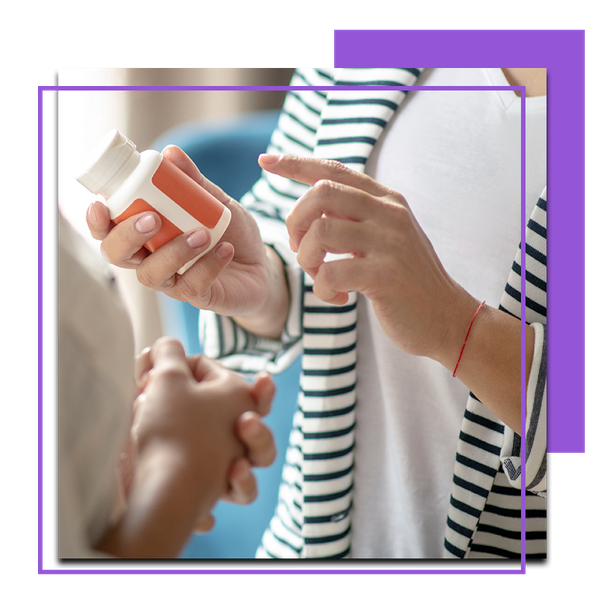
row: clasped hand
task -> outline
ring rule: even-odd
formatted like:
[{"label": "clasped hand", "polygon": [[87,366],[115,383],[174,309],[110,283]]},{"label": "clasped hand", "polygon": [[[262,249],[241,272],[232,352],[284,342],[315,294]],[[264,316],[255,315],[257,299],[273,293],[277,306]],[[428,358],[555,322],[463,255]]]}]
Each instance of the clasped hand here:
[{"label": "clasped hand", "polygon": [[154,345],[141,353],[136,362],[135,380],[139,393],[134,403],[131,443],[130,464],[121,466],[128,474],[125,484],[129,491],[135,471],[133,465],[148,452],[163,452],[168,455],[190,475],[190,485],[199,489],[198,519],[195,530],[205,531],[211,528],[214,522],[209,510],[220,499],[247,505],[257,496],[257,487],[251,468],[271,465],[275,457],[274,437],[260,418],[269,413],[274,393],[274,384],[269,376],[261,373],[251,384],[204,355],[186,357],[180,342],[171,338],[161,338]]}]

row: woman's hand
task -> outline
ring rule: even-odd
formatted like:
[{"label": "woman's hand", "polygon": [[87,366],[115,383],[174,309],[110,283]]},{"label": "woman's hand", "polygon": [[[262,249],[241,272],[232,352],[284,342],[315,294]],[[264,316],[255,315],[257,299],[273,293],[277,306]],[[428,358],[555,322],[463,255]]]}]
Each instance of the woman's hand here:
[{"label": "woman's hand", "polygon": [[289,302],[287,288],[280,271],[280,260],[262,242],[256,222],[247,210],[202,175],[190,158],[179,147],[169,146],[163,151],[163,155],[208,191],[231,211],[231,221],[220,242],[182,275],[177,271],[209,246],[209,240],[202,228],[180,235],[151,254],[142,246],[160,230],[160,218],[154,211],[135,215],[117,225],[111,222],[107,208],[102,202],[94,202],[87,211],[87,223],[93,238],[102,240],[101,251],[106,261],[121,268],[135,269],[139,280],[145,286],[202,309],[207,309],[222,315],[252,317],[265,314],[274,332],[267,331],[267,335],[276,336],[283,327]]},{"label": "woman's hand", "polygon": [[[444,363],[457,356],[464,338],[465,327],[479,304],[447,274],[429,240],[419,225],[402,195],[337,162],[288,156],[263,156],[258,160],[261,167],[273,173],[314,186],[296,202],[287,220],[291,248],[296,251],[299,264],[314,281],[313,291],[320,299],[335,304],[345,304],[349,291],[358,291],[370,300],[383,329],[397,346],[411,354],[428,356]],[[324,260],[328,253],[349,254],[353,257],[330,261]]]},{"label": "woman's hand", "polygon": [[[369,299],[384,331],[398,347],[410,354],[426,356],[438,361],[452,374],[456,368],[456,375],[494,414],[515,431],[521,432],[521,321],[506,313],[487,305],[482,306],[470,334],[458,367],[457,363],[471,323],[480,303],[449,276],[402,195],[337,162],[287,156],[263,156],[258,159],[264,170],[314,186],[296,204],[287,219],[291,248],[297,252],[298,262],[314,281],[313,292],[322,300],[335,304],[345,304],[350,290],[360,292]],[[528,380],[533,358],[535,336],[532,327],[526,326],[525,375]],[[324,260],[328,252],[338,254],[349,253],[352,257],[328,262]]]}]

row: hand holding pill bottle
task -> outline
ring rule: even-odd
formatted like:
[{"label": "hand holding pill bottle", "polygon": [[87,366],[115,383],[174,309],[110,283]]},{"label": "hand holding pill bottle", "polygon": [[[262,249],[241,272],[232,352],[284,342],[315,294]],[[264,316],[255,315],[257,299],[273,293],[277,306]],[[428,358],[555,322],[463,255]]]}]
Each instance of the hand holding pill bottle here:
[{"label": "hand holding pill bottle", "polygon": [[204,227],[212,239],[207,249],[183,267],[182,272],[216,245],[229,225],[231,213],[224,205],[156,150],[137,151],[135,144],[115,128],[107,133],[92,151],[82,172],[76,179],[91,192],[104,197],[112,222],[119,223],[137,213],[152,211],[160,215],[162,225],[160,231],[144,245],[152,253],[174,238],[191,230]]}]

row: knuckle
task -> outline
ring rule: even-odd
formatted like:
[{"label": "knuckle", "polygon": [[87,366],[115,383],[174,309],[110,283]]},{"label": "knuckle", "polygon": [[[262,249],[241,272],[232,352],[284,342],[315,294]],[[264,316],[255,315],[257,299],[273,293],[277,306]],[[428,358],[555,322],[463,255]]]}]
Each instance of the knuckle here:
[{"label": "knuckle", "polygon": [[337,282],[339,270],[334,262],[325,262],[319,267],[319,271],[317,276],[321,285],[335,286]]},{"label": "knuckle", "polygon": [[412,227],[412,217],[410,212],[407,207],[399,204],[394,205],[394,215],[399,227],[401,231],[406,231],[406,229]]},{"label": "knuckle", "polygon": [[151,283],[151,279],[143,265],[139,265],[136,271],[136,275],[138,282],[142,285],[146,287],[153,287],[149,284]]},{"label": "knuckle", "polygon": [[408,226],[412,220],[411,212],[407,206],[401,203],[394,198],[388,198],[380,204],[379,209],[377,212],[377,218],[383,223],[387,225],[392,225],[396,230],[400,229],[401,230]]},{"label": "knuckle", "polygon": [[285,218],[285,223],[288,230],[292,229],[292,226],[293,228],[295,220],[294,213],[292,210]]},{"label": "knuckle", "polygon": [[147,268],[147,266],[142,262],[136,270],[137,280],[144,286],[157,291],[160,287],[159,283],[151,269]]},{"label": "knuckle", "polygon": [[329,196],[334,192],[342,187],[339,183],[330,179],[321,179],[317,181],[313,187],[315,193],[325,196]]},{"label": "knuckle", "polygon": [[187,301],[198,295],[198,291],[195,286],[190,283],[189,279],[184,277],[180,277],[177,282],[175,286],[179,297]]},{"label": "knuckle", "polygon": [[328,160],[325,164],[327,170],[331,172],[334,177],[341,174],[345,174],[348,170],[348,169],[344,164],[339,161],[335,160]]},{"label": "knuckle", "polygon": [[187,259],[182,252],[180,244],[177,242],[181,241],[181,235],[177,240],[173,240],[160,248],[161,254],[162,255],[161,260],[165,265],[171,265],[174,271],[184,265]]}]

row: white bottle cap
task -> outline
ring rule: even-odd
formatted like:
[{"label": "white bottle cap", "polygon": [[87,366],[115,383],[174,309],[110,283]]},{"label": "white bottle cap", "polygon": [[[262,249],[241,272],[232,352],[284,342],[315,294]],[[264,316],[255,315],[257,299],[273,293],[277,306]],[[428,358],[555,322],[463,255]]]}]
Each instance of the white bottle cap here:
[{"label": "white bottle cap", "polygon": [[113,129],[105,135],[95,147],[87,158],[86,166],[81,170],[83,171],[76,179],[94,194],[100,194],[106,198],[113,194],[114,192],[135,168],[139,162],[140,156],[136,149],[135,144],[117,130]]}]

